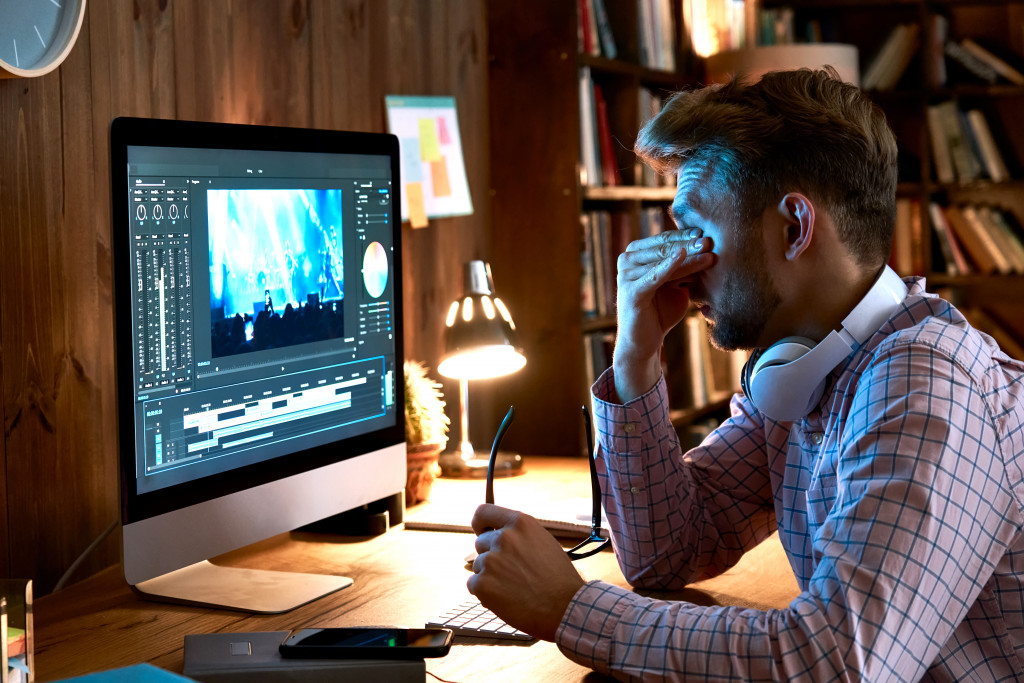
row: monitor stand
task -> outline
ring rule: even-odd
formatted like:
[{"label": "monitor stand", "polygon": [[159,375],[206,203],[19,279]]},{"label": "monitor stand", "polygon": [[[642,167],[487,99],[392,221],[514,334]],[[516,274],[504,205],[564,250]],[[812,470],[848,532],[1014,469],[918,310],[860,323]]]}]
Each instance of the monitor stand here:
[{"label": "monitor stand", "polygon": [[273,614],[286,612],[323,596],[351,585],[352,579],[340,576],[254,569],[215,565],[206,560],[132,586],[133,590],[152,600],[222,608],[256,613]]}]

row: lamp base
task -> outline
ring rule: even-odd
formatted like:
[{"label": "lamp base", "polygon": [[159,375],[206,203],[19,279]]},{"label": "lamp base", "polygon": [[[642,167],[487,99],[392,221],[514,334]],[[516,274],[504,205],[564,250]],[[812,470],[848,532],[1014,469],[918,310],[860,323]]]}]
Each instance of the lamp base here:
[{"label": "lamp base", "polygon": [[[442,454],[439,459],[439,464],[441,468],[441,476],[447,478],[474,478],[485,479],[487,474],[489,454],[479,453],[472,453],[469,458],[464,458],[460,451]],[[516,476],[524,473],[523,460],[521,454],[504,451],[498,451],[494,469],[494,478]]]}]

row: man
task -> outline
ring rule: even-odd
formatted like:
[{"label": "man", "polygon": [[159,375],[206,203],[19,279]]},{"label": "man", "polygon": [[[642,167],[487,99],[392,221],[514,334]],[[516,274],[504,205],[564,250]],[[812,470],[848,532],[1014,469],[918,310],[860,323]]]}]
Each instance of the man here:
[{"label": "man", "polygon": [[[745,552],[777,529],[803,593],[786,609],[766,612],[661,601],[597,581],[584,584],[554,540],[529,515],[485,505],[474,515],[478,554],[468,588],[506,622],[555,643],[573,660],[621,678],[699,680],[1021,680],[1024,673],[1024,364],[1010,359],[947,302],[926,293],[919,277],[902,282],[885,269],[895,215],[896,145],[882,116],[861,93],[828,70],[772,73],[754,85],[732,84],[677,94],[639,134],[636,152],[655,168],[679,171],[672,211],[678,230],[635,242],[618,258],[619,330],[613,365],[593,386],[599,470],[616,556],[627,580],[636,588],[673,589],[726,570]],[[730,417],[698,447],[682,455],[669,418],[659,353],[665,336],[692,304],[708,320],[712,342],[723,348],[776,349],[796,345],[810,358],[828,346],[836,358],[812,380],[805,406],[788,399],[766,413],[743,394],[733,397]],[[790,378],[753,387],[752,394],[789,391]],[[856,332],[865,305],[874,318],[869,329]]]}]

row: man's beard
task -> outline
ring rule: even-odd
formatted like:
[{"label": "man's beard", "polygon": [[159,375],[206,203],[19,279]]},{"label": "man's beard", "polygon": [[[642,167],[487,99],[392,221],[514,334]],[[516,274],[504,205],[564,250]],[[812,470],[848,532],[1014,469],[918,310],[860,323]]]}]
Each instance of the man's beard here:
[{"label": "man's beard", "polygon": [[708,338],[715,347],[723,350],[752,349],[761,345],[761,336],[768,321],[781,302],[781,298],[766,268],[762,244],[747,244],[742,259],[747,265],[733,272],[725,282],[711,311],[708,327]]}]

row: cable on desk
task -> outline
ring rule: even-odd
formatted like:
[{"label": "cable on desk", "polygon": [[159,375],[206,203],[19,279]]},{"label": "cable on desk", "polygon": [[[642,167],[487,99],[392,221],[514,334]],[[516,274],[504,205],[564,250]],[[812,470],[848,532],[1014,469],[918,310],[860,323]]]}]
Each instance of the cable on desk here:
[{"label": "cable on desk", "polygon": [[439,676],[428,670],[426,674],[436,679],[442,683],[455,683],[454,681],[450,681]]}]

